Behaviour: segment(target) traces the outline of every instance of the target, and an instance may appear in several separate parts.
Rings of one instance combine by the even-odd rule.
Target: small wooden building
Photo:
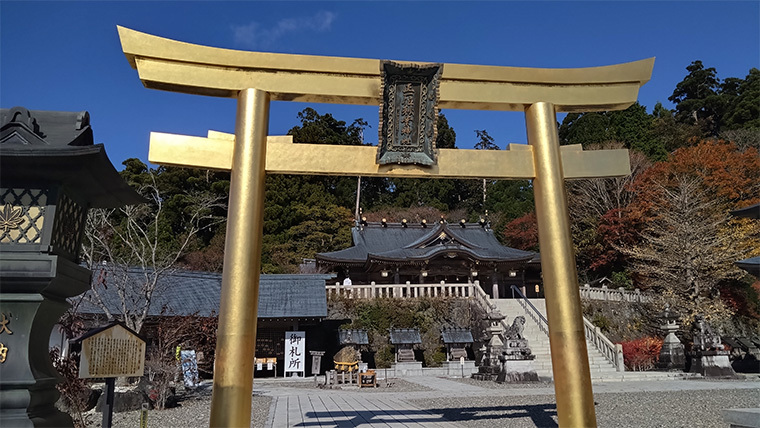
[[[415,362],[414,350],[414,346],[422,343],[422,342],[419,330],[415,328],[408,329],[390,329],[390,342],[396,347],[396,363]]]
[[[466,328],[446,328],[442,330],[442,339],[447,351],[447,361],[460,361],[461,357],[468,361],[468,355],[466,347],[474,342],[471,330]]]
[[[324,350],[323,343],[335,341],[333,327],[321,323],[327,316],[327,306],[324,283],[333,276],[322,274],[312,274],[304,275],[295,274],[291,275],[260,275],[256,345],[256,357],[277,361],[277,375],[282,375],[285,353],[284,341],[285,333],[291,331],[306,331],[307,350]],[[177,270],[160,277],[158,287],[148,311],[148,317],[142,330],[150,348],[156,340],[156,327],[159,320],[174,317],[193,315],[201,317],[212,317],[217,315],[221,293],[222,275],[217,273]],[[117,267],[107,265],[95,270],[93,277],[104,283],[94,284],[110,312],[117,317],[121,314],[121,304],[115,284],[109,284],[115,277],[126,278],[133,282],[130,286],[139,287],[143,278],[143,269],[131,268],[125,272]],[[102,308],[86,300],[76,307],[78,314],[96,324],[103,322],[106,318]],[[306,362],[308,372],[311,362],[308,358]]]

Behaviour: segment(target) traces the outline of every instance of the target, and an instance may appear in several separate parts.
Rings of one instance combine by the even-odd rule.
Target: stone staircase
[[[533,353],[536,357],[534,361],[534,368],[541,379],[553,379],[550,345],[548,335],[541,330],[538,324],[526,311],[517,299],[494,299],[489,301],[502,313],[507,316],[505,323],[511,325],[515,317],[523,315],[526,320],[523,333]],[[680,379],[692,376],[692,374],[663,372],[635,372],[629,371],[621,372],[617,371],[614,365],[591,343],[587,341],[590,369],[592,382],[632,380],[653,380]],[[528,299],[545,318],[546,316],[545,299]]]

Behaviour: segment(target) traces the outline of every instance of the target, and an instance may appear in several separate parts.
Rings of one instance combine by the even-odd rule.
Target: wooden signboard
[[[79,378],[138,377],[143,376],[144,372],[145,350],[145,341],[132,330],[120,323],[114,323],[91,331],[79,338],[82,344],[79,372]]]
[[[359,373],[359,383],[360,387],[377,387],[377,378],[375,370],[369,370],[364,373]]]
[[[80,357],[79,378],[106,378],[106,406],[107,410],[103,411],[102,428],[111,428],[114,399],[115,377],[141,377],[144,373],[144,368],[146,344],[144,339],[125,325],[119,322],[114,322],[105,326],[91,330],[75,340],[83,345]]]

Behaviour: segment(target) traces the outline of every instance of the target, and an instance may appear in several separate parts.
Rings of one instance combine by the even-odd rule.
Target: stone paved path
[[[324,394],[300,394],[277,396],[273,399],[271,414],[273,419],[266,426],[275,428],[284,427],[361,427],[371,428],[388,427],[408,427],[412,428],[435,427],[456,428],[458,424],[445,420],[441,416],[418,409],[400,400],[394,398],[389,393],[377,394],[346,394],[342,391],[324,391]]]
[[[505,388],[483,388],[446,379],[433,377],[410,377],[405,380],[430,389],[425,391],[363,391],[359,388],[339,390],[326,390],[307,388],[278,387],[274,384],[267,384],[265,394],[273,398],[267,428],[302,427],[350,427],[373,428],[377,427],[458,428],[464,426],[446,419],[439,413],[433,413],[416,407],[410,402],[421,399],[448,399],[455,408],[458,399],[470,399],[480,397],[509,397],[554,396],[554,387],[550,383],[545,386]],[[732,390],[749,390],[760,391],[760,381],[731,381],[676,380],[662,381],[635,381],[598,383],[593,386],[595,394],[682,391]],[[527,426],[535,426],[526,416]]]

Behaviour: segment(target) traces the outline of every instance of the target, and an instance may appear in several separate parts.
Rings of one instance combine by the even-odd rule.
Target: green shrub
[[[393,352],[393,347],[390,345],[386,345],[377,350],[375,357],[375,363],[377,368],[389,368],[395,361],[395,356]]]
[[[609,332],[611,324],[611,321],[607,317],[600,313],[595,313],[592,318],[592,322],[595,326],[600,328],[604,333]]]

